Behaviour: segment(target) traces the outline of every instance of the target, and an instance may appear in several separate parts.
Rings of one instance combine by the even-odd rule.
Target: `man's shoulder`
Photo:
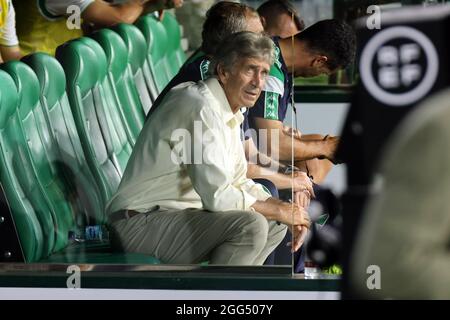
[[[274,41],[274,51],[275,57],[274,62],[270,71],[270,75],[271,74],[274,72],[282,71],[283,65],[283,60],[281,50],[278,41]],[[276,75],[278,74],[273,74]]]
[[[283,70],[283,61],[280,48],[278,42],[276,38],[273,38],[274,41],[275,57],[274,63],[272,65],[269,72],[264,89],[264,91],[268,92],[272,92],[278,94],[282,96],[284,93],[285,87],[284,89],[284,84],[286,76],[285,72]]]
[[[171,101],[172,104],[174,100],[178,100],[180,104],[183,104],[183,106],[196,107],[200,107],[204,105],[206,100],[205,85],[203,81],[186,81],[188,82],[183,82],[173,87],[168,93],[166,101]]]
[[[202,81],[196,82],[186,82],[179,84],[171,89],[164,98],[159,108],[154,113],[150,119],[154,123],[159,123],[171,118],[170,123],[167,127],[178,127],[180,128],[191,125],[193,120],[212,122],[218,121],[217,112],[215,109],[214,98],[206,84]]]

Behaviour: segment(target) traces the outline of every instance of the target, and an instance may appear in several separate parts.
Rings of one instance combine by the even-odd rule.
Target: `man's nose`
[[[262,88],[265,82],[265,76],[261,73],[256,72],[252,80],[252,85],[253,85],[258,88]]]

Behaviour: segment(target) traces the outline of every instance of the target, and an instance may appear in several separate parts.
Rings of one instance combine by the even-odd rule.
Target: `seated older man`
[[[204,81],[183,83],[172,89],[152,116],[146,123],[138,139],[117,192],[110,201],[107,208],[113,244],[120,250],[153,255],[165,263],[197,263],[207,260],[212,264],[249,265],[260,265],[286,235],[286,225],[293,225],[295,251],[300,247],[310,223],[309,218],[304,208],[272,198],[261,186],[246,178],[247,165],[240,136],[240,123],[244,120],[239,108],[253,106],[260,94],[274,57],[273,42],[265,36],[249,32],[242,32],[232,35],[224,41],[210,65],[211,71],[216,76]]]

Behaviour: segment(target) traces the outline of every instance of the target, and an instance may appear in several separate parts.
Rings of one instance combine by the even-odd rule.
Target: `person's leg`
[[[292,257],[291,248],[292,247],[287,244],[291,241],[291,232],[287,232],[285,237],[284,238],[274,250],[275,254],[274,264],[277,265],[291,265],[292,263]]]
[[[269,230],[267,239],[266,244],[262,251],[257,257],[254,262],[255,265],[261,265],[265,261],[267,257],[270,253],[274,252],[275,248],[282,242],[286,235],[287,230],[287,226],[283,224],[279,224],[274,221],[269,221]]]
[[[272,265],[292,265],[292,259],[291,248],[286,244],[291,241],[291,233],[286,231],[286,235],[274,250],[272,254],[268,257],[273,256]],[[288,202],[292,201],[292,189],[286,189],[284,190],[280,190],[279,195],[279,199]]]
[[[207,260],[212,264],[251,265],[265,248],[268,237],[269,227],[267,219],[257,212],[239,211],[217,212],[209,212],[197,209],[177,210],[161,210],[155,212],[137,215],[129,219],[125,219],[115,222],[112,226],[115,243],[120,242],[123,251],[150,254],[165,263],[183,264],[198,263]]]
[[[292,265],[293,269],[295,273],[304,273],[304,267],[305,253],[304,246],[300,247],[300,248],[297,252],[291,253],[291,248],[288,244],[291,240],[291,233],[287,232],[284,238],[276,248],[273,252],[276,252],[274,261],[274,265]],[[294,261],[291,260],[293,256]]]
[[[274,183],[269,180],[265,179],[253,179],[254,182],[262,185],[271,193],[272,197],[277,198],[279,198],[279,192]],[[274,265],[275,263],[275,254],[276,256],[275,250],[268,255],[268,256],[265,262],[264,261],[264,265]]]
[[[294,263],[293,270],[294,268],[294,273],[304,273],[305,266],[305,262],[306,250],[305,246],[302,246],[294,255]]]

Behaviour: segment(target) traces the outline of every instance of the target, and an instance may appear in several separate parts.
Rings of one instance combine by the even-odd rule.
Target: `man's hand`
[[[293,188],[294,192],[300,192],[305,190],[308,191],[309,195],[315,197],[314,191],[313,188],[313,184],[311,180],[307,175],[305,172],[299,171],[295,171],[293,174],[294,178],[293,179]]]
[[[295,203],[290,203],[274,198],[270,198],[264,201],[257,201],[251,206],[254,210],[262,214],[269,220],[277,221],[284,224],[288,226],[295,225],[301,225],[309,228],[311,223],[309,216],[306,210],[302,207]]]
[[[296,139],[300,139],[302,135],[300,131],[291,127],[285,126],[283,126],[282,132],[286,135],[296,138]]]
[[[309,229],[303,226],[294,226],[290,228],[290,229],[292,236],[293,242],[288,242],[287,245],[292,247],[291,250],[292,253],[298,251],[304,242],[306,238]]]
[[[294,225],[295,226],[304,226],[309,229],[311,223],[310,218],[307,212],[304,208],[300,206],[296,203],[289,203],[280,201],[279,210],[279,216],[277,220],[281,223],[285,224],[288,226]]]
[[[303,208],[306,209],[309,207],[310,203],[311,196],[309,192],[310,191],[304,190],[303,191],[295,192],[294,195],[294,202]]]

